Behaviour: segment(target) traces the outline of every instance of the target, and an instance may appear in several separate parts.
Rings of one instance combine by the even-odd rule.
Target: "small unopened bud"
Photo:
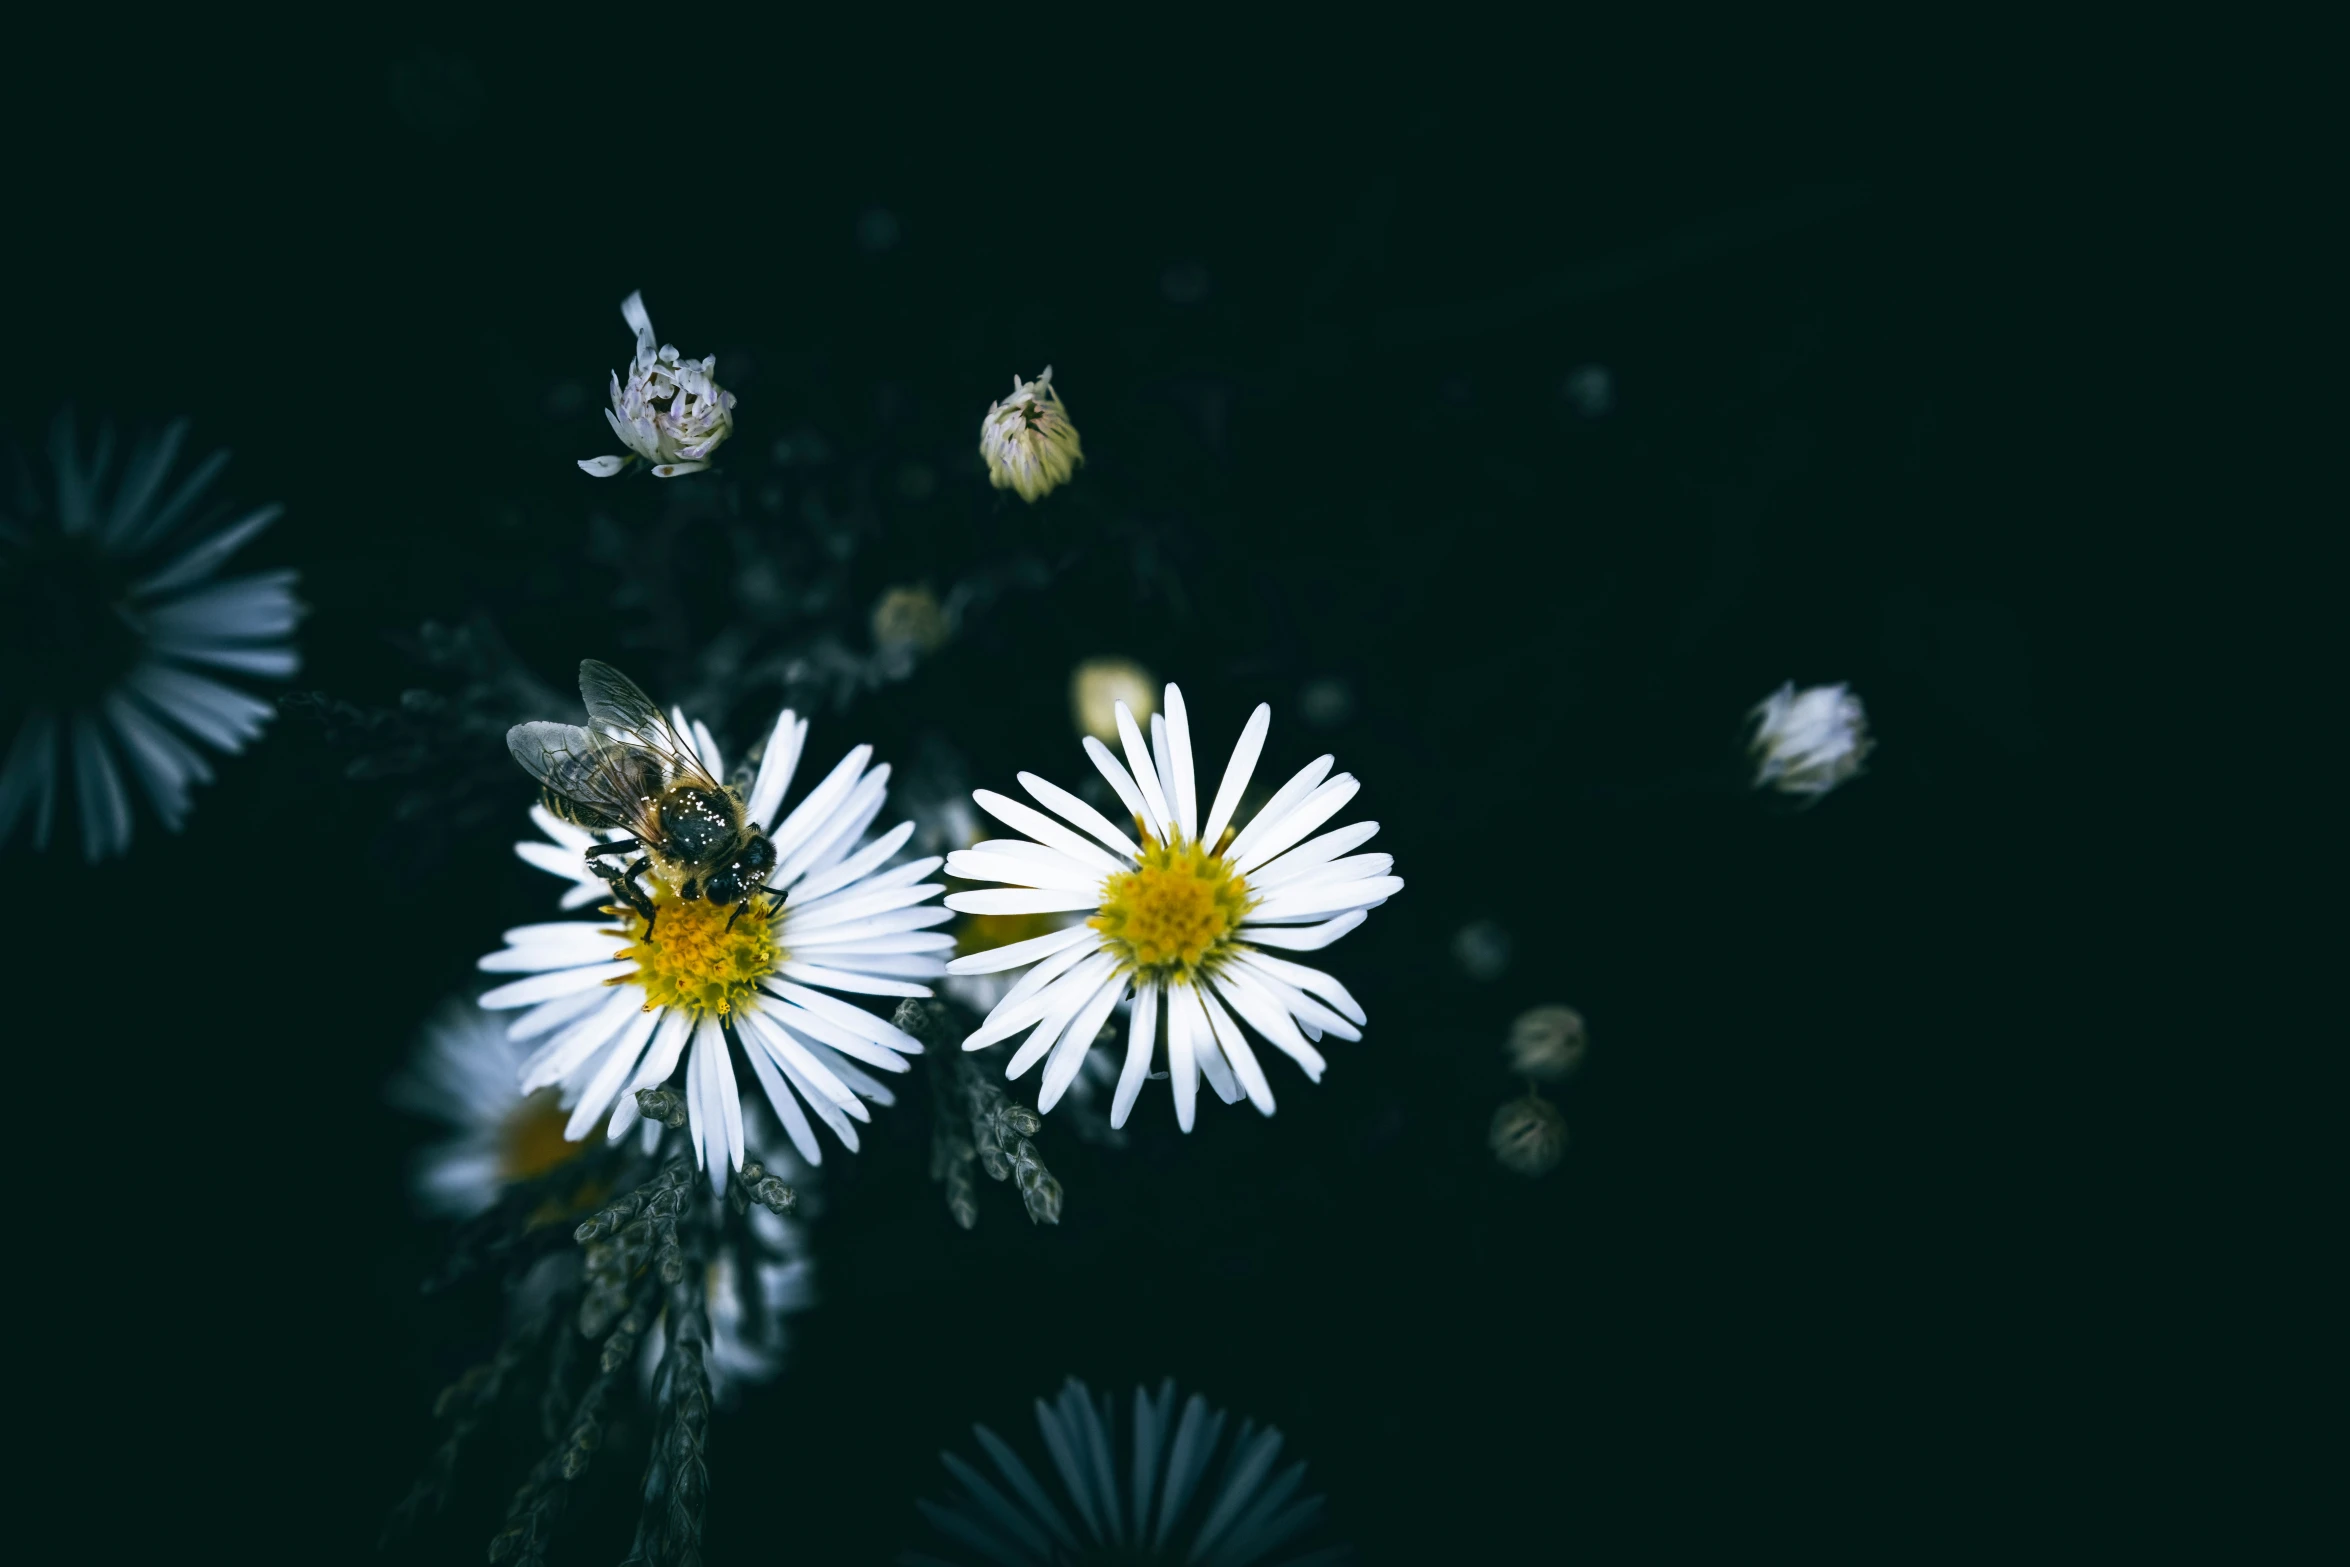
[[[1115,746],[1121,737],[1116,717],[1116,704],[1124,702],[1139,724],[1147,730],[1151,715],[1156,711],[1159,688],[1148,671],[1131,660],[1115,657],[1085,659],[1073,672],[1071,682],[1072,719],[1081,733]]]
[[[1035,1136],[1042,1128],[1041,1118],[1032,1110],[1017,1104],[1007,1104],[999,1114],[1003,1124],[1018,1136],[1024,1137]]]
[[[1808,688],[1798,693],[1790,681],[1752,710],[1753,733],[1749,748],[1756,765],[1755,788],[1771,787],[1782,793],[1816,799],[1858,774],[1873,745],[1861,701],[1843,684]]]
[[[664,1086],[639,1090],[636,1097],[640,1109],[645,1117],[672,1129],[687,1125],[688,1110],[684,1096],[676,1090]]]
[[[1557,1079],[1569,1075],[1580,1066],[1588,1044],[1585,1020],[1571,1007],[1554,1004],[1535,1007],[1521,1014],[1512,1024],[1506,1048],[1512,1070],[1528,1078]]]
[[[894,587],[883,594],[872,611],[871,630],[875,646],[880,650],[905,649],[920,653],[934,652],[948,641],[952,629],[944,609],[929,586]]]
[[[1508,1169],[1530,1176],[1540,1175],[1559,1163],[1567,1143],[1567,1131],[1563,1116],[1554,1105],[1533,1093],[1506,1103],[1494,1115],[1488,1142],[1498,1160]]]
[[[1063,1204],[1063,1189],[1057,1179],[1046,1174],[1032,1184],[1024,1183],[1022,1196],[1032,1222],[1058,1224]]]
[[[1049,365],[1035,381],[1023,381],[1015,374],[1011,396],[991,404],[982,426],[980,448],[994,488],[1013,490],[1031,504],[1070,479],[1083,457],[1080,439],[1054,386]]]

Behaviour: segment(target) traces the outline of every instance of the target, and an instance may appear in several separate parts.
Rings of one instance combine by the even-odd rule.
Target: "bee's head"
[[[743,895],[746,883],[737,863],[711,875],[704,884],[704,894],[711,903],[722,906],[737,903]]]

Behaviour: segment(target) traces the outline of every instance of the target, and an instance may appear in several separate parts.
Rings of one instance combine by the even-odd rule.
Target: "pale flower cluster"
[[[613,477],[639,456],[651,464],[655,477],[670,478],[707,469],[711,455],[731,434],[735,395],[720,388],[714,380],[715,357],[683,359],[673,345],[658,345],[640,293],[632,293],[622,304],[623,317],[636,334],[636,349],[629,378],[612,375],[607,420],[631,456],[609,455],[578,461],[579,468],[595,477]]]
[[[1755,786],[1816,799],[1858,774],[1872,746],[1861,701],[1843,684],[1812,687],[1798,692],[1789,681],[1752,710],[1754,732],[1749,748],[1756,765]]]
[[[1011,395],[990,405],[982,426],[980,448],[994,488],[1013,490],[1031,504],[1070,479],[1083,457],[1079,436],[1057,391],[1053,389],[1050,365],[1033,381],[1022,381],[1016,374]]]

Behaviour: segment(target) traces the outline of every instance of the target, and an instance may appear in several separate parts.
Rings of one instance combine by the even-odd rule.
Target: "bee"
[[[544,721],[515,725],[507,736],[511,755],[540,783],[546,807],[559,818],[590,829],[620,829],[634,836],[596,844],[584,852],[588,867],[645,920],[649,938],[658,909],[636,882],[648,870],[675,887],[679,899],[735,906],[728,929],[755,897],[765,894],[779,907],[784,895],[765,883],[776,862],[775,848],[760,824],[748,821],[741,792],[714,780],[694,749],[635,683],[607,664],[592,659],[581,662],[580,689],[591,727]],[[642,850],[633,863],[614,863]]]

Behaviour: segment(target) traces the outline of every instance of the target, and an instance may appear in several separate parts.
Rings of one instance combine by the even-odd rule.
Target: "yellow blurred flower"
[[[1147,725],[1156,708],[1157,685],[1152,675],[1136,662],[1118,657],[1101,657],[1082,661],[1073,672],[1071,683],[1072,715],[1078,730],[1108,744],[1120,740],[1115,706],[1124,701],[1138,723]]]

